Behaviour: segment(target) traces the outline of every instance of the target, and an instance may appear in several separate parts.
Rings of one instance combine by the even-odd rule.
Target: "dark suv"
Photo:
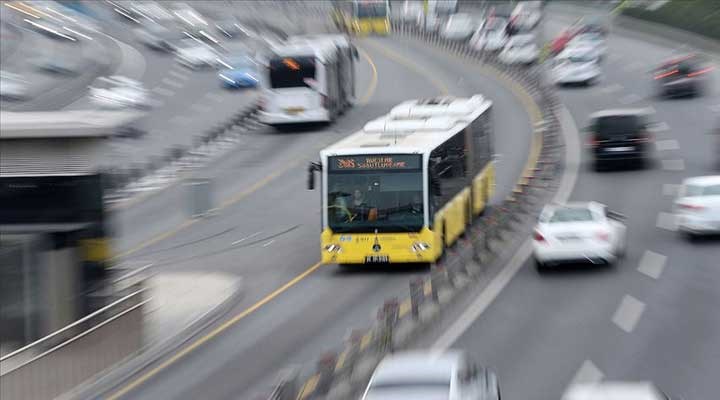
[[[649,130],[648,111],[640,109],[620,109],[618,110],[606,110],[594,113],[590,117],[590,123],[587,129],[589,133],[589,143],[594,160],[594,166],[596,170],[601,170],[609,163],[631,162],[641,167],[645,166],[650,158],[651,149],[650,145],[653,139]]]
[[[665,62],[654,71],[654,80],[657,86],[657,93],[659,97],[674,96],[700,96],[708,83],[709,76],[708,72],[713,69],[699,56],[691,55],[670,60]]]

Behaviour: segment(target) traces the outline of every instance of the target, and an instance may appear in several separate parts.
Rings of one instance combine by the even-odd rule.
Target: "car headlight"
[[[430,247],[430,245],[424,242],[414,242],[411,247],[411,251],[415,253],[428,250]]]
[[[342,247],[336,244],[328,244],[330,245],[326,245],[324,249],[329,253],[338,253],[342,251]]]

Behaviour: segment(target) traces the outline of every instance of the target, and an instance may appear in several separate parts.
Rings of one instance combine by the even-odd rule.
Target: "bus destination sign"
[[[393,154],[391,155],[366,155],[330,157],[329,163],[331,171],[369,170],[416,170],[421,168],[421,155]]]

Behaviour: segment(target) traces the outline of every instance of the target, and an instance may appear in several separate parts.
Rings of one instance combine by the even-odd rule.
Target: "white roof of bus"
[[[336,49],[332,42],[312,41],[302,41],[304,42],[290,43],[283,44],[272,48],[272,52],[276,55],[280,57],[307,56],[315,56],[322,62],[332,59],[336,53]]]
[[[458,98],[446,97],[433,99],[407,101],[396,106],[386,115],[369,122],[359,131],[322,150],[321,156],[357,154],[391,153],[427,153],[450,138],[491,107],[492,102],[479,95],[468,98]]]

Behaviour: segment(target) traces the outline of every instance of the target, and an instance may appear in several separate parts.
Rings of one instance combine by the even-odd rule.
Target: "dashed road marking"
[[[606,86],[599,89],[599,92],[607,94],[614,93],[623,90],[624,88],[622,85],[618,84],[611,84],[613,85]]]
[[[589,360],[585,360],[574,376],[569,386],[576,384],[591,384],[600,382],[604,378],[604,374],[593,362]]]
[[[662,192],[664,196],[676,197],[679,192],[681,185],[679,184],[663,184]]]
[[[235,241],[231,243],[231,245],[235,245],[240,243],[244,241],[257,236],[261,234],[262,232],[263,231],[259,231],[252,234]]]
[[[186,73],[175,70],[171,70],[167,73],[177,79],[184,80],[182,81],[189,79],[189,75]]]
[[[645,309],[645,304],[631,295],[625,295],[622,300],[618,308],[612,318],[612,320],[619,328],[628,333],[631,333],[635,328]]]
[[[669,171],[681,171],[685,169],[684,159],[676,159],[674,160],[663,160],[661,161],[663,169]]]
[[[667,257],[661,254],[648,250],[644,254],[639,262],[638,271],[654,279],[658,279],[662,273],[666,265]]]
[[[648,130],[651,132],[656,133],[662,132],[670,130],[670,129],[669,125],[665,122],[661,122],[651,126]],[[654,108],[650,107],[647,108],[652,108],[652,110],[647,110],[650,111],[653,115],[655,112]]]
[[[720,113],[720,104],[716,104],[708,107],[710,110],[716,113]]]
[[[175,92],[175,91],[162,87],[156,87],[152,89],[152,93],[153,92],[160,95],[168,97],[173,95]]]
[[[262,245],[262,247],[266,247],[272,244],[275,240],[273,239]]]
[[[618,100],[621,104],[626,105],[633,104],[643,99],[638,95],[632,93],[622,97]]]
[[[164,78],[163,78],[161,82],[166,85],[177,88],[180,88],[185,85],[184,84],[183,82],[179,82],[176,80],[172,78],[168,77]]]
[[[677,140],[671,139],[669,140],[662,140],[655,142],[657,150],[660,151],[678,150],[679,149],[679,145]]]
[[[677,224],[675,215],[671,213],[664,212],[660,212],[657,217],[656,226],[659,228],[664,229],[670,231],[677,231]]]

